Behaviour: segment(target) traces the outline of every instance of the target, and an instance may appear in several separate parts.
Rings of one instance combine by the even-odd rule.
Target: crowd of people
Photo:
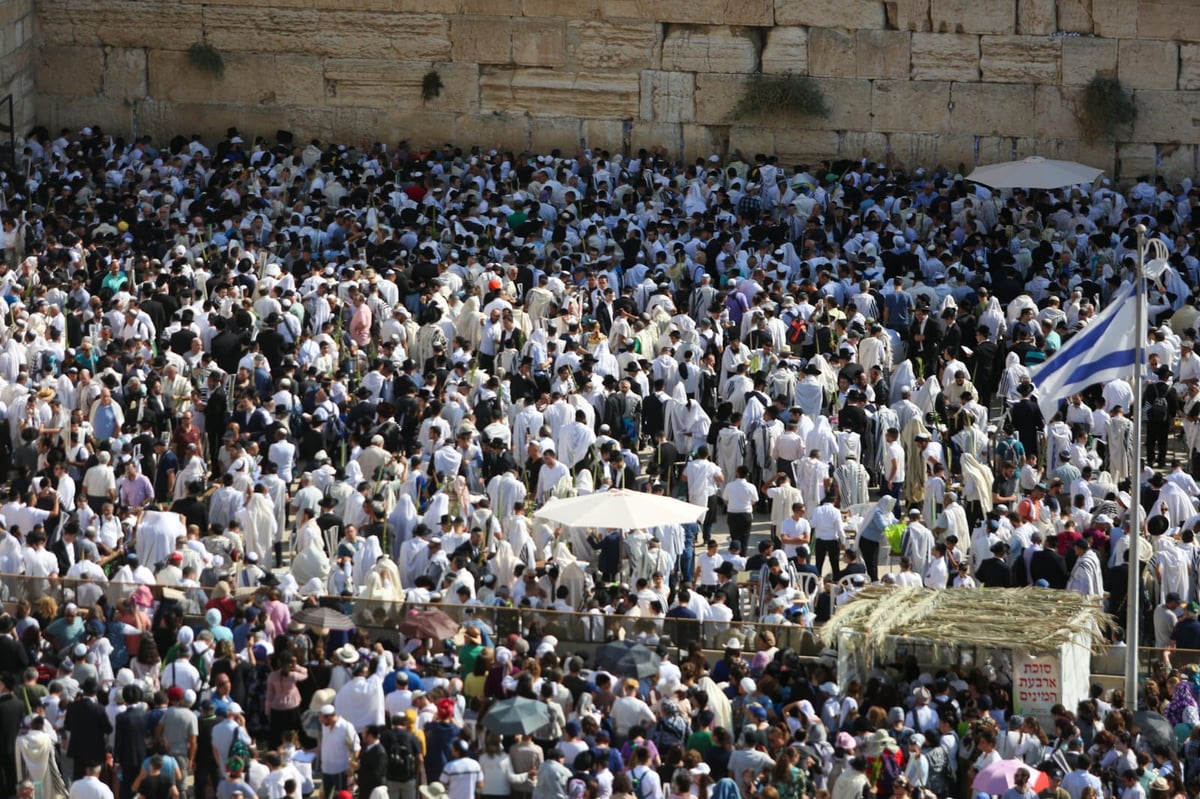
[[[993,192],[953,171],[858,159],[786,166],[771,154],[679,160],[664,151],[535,153],[298,143],[288,131],[247,144],[235,128],[211,148],[199,136],[129,139],[96,128],[32,132],[2,183],[0,397],[8,496],[0,511],[0,589],[11,610],[0,618],[0,795],[36,799],[289,799],[320,790],[324,799],[497,799],[786,799],[968,796],[974,775],[1002,756],[1046,770],[1053,799],[1195,795],[1200,742],[1150,743],[1131,711],[1159,708],[1189,732],[1198,723],[1193,675],[1170,669],[1171,651],[1200,649],[1200,551],[1195,542],[1200,454],[1200,359],[1194,354],[1200,269],[1192,223],[1200,189],[1150,178],[1048,191]],[[927,670],[905,661],[867,682],[838,686],[835,662],[804,660],[775,633],[823,623],[867,584],[967,589],[1028,586],[1093,594],[1123,620],[1131,563],[1145,574],[1146,641],[1168,653],[1155,689],[1127,703],[1098,689],[1074,711],[1056,707],[1052,728],[1013,714],[1009,684],[983,668]],[[1133,279],[1139,224],[1171,254],[1151,287],[1145,404],[1119,379],[1066,398],[1038,397],[1033,374]],[[619,489],[679,497],[708,509],[700,522],[642,530],[560,529],[537,516],[547,500]],[[293,619],[303,608],[439,607],[465,623],[453,639],[406,638],[378,627],[325,631]],[[656,652],[656,676],[639,680],[597,669],[551,630],[575,623],[581,650],[622,635]],[[514,695],[545,703],[550,721],[525,735],[488,734],[488,709]],[[1136,475],[1132,416],[1144,415],[1147,469]],[[1144,530],[1128,530],[1135,494],[1149,517]],[[1032,799],[1029,772],[1003,796]]]

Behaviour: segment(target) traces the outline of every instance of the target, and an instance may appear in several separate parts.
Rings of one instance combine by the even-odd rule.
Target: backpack
[[[1158,424],[1163,424],[1169,421],[1170,415],[1170,411],[1168,402],[1166,392],[1160,390],[1156,392],[1157,396],[1152,400],[1149,411],[1149,421]]]
[[[412,748],[406,740],[400,739],[394,739],[387,750],[387,777],[388,781],[407,782],[414,780],[417,776],[416,765],[416,755]]]
[[[112,647],[110,659],[114,671],[118,670],[127,666],[130,660],[130,655],[127,648],[124,630],[126,626],[123,622],[114,620],[107,622],[104,635]]]
[[[649,733],[647,737],[655,744],[659,751],[665,751],[669,746],[674,745],[684,746],[685,740],[678,729],[671,725],[667,724],[665,719],[660,719],[654,726]]]
[[[628,772],[632,785],[633,793],[636,799],[645,799],[645,795],[643,789],[643,779],[651,770],[647,767],[642,767],[641,777],[637,775],[636,769],[632,769]]]

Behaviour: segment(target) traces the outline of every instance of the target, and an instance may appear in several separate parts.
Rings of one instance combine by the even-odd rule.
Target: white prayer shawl
[[[682,525],[674,524],[651,529],[650,532],[660,541],[662,550],[667,556],[672,568],[664,574],[670,574],[683,551],[685,543],[685,533]]]
[[[369,572],[374,568],[375,564],[382,556],[382,550],[377,536],[372,535],[367,537],[360,548],[356,550],[352,559],[352,575],[355,586],[362,587]]]
[[[775,529],[779,530],[784,520],[791,516],[793,503],[803,501],[803,495],[797,488],[790,484],[785,484],[771,489],[775,493],[771,505],[771,522]]]
[[[732,709],[730,701],[720,686],[707,676],[703,676],[697,682],[698,690],[704,691],[708,699],[708,708],[714,713],[714,726],[720,726],[726,729],[731,729],[732,723]]]
[[[671,412],[671,427],[675,444],[681,453],[692,453],[700,445],[706,442],[711,423],[710,417],[696,400],[687,400],[681,403],[677,401],[672,403]]]
[[[1168,593],[1176,593],[1182,597],[1190,596],[1191,583],[1190,568],[1190,560],[1183,549],[1176,545],[1173,540],[1164,535],[1153,538],[1155,557],[1160,567],[1158,578],[1159,603],[1165,602],[1165,598]]]
[[[411,496],[405,493],[401,493],[396,497],[395,506],[388,518],[388,524],[393,536],[392,553],[393,558],[398,559],[399,546],[412,537],[412,533],[418,522],[418,516],[416,507]]]
[[[992,470],[972,455],[964,455],[961,462],[962,474],[964,482],[963,501],[979,501],[984,515],[992,510],[992,488],[994,477]]]
[[[319,535],[315,538],[307,537],[305,546],[297,550],[291,564],[291,575],[300,586],[316,578],[324,585],[329,576],[330,570],[330,561],[324,550],[324,541]]]
[[[564,543],[560,542],[554,546],[552,555],[560,570],[559,579],[559,585],[565,585],[568,589],[568,600],[574,608],[582,608],[585,599],[592,586],[592,581],[585,569],[585,564],[574,557]]]
[[[175,551],[177,538],[186,537],[187,530],[183,515],[177,513],[157,511],[145,511],[137,530],[136,550],[140,563],[151,566],[165,561],[170,554]]]
[[[483,328],[484,316],[479,310],[479,298],[471,295],[463,304],[455,324],[457,335],[467,341],[474,352],[478,350]]]
[[[806,457],[793,462],[794,480],[803,497],[806,507],[816,509],[824,499],[825,493],[825,481],[830,473],[827,461]]]
[[[952,442],[958,447],[962,456],[971,455],[977,459],[982,459],[988,444],[987,436],[975,426],[969,424],[952,438]]]
[[[798,406],[807,417],[815,418],[821,414],[824,404],[826,393],[823,383],[819,378],[809,375],[796,384],[793,399],[794,404]],[[819,361],[824,359],[813,359]]]
[[[1006,335],[1008,325],[997,297],[992,296],[989,300],[985,310],[980,317],[979,324],[988,328],[990,341],[997,342],[999,337]]]
[[[846,462],[835,470],[834,479],[838,487],[841,508],[848,508],[854,505],[866,504],[869,500],[869,476],[864,468],[855,459]]]
[[[1123,415],[1109,418],[1107,426],[1107,446],[1108,470],[1114,483],[1119,483],[1130,477],[1134,463],[1133,440],[1133,424],[1131,420]]]
[[[252,493],[246,505],[238,514],[238,519],[244,532],[246,551],[257,555],[261,563],[269,563],[273,546],[279,531],[273,504],[267,494]]]
[[[805,447],[806,452],[817,450],[820,458],[828,464],[835,465],[838,452],[838,443],[827,416],[821,415],[816,418],[814,429],[806,438]]]
[[[916,445],[916,439],[918,435],[928,435],[929,431],[921,420],[915,418],[910,420],[901,432],[901,442],[906,454],[906,468],[904,492],[905,499],[911,502],[924,502],[924,486],[927,472],[922,449]]]
[[[929,414],[935,412],[937,396],[941,394],[941,385],[936,377],[931,376],[924,381],[919,388],[912,393],[912,399],[915,404],[920,407],[923,414]]]
[[[858,433],[849,431],[839,431],[835,433],[837,462],[844,465],[851,454],[860,464],[864,463],[863,456],[863,449],[861,437]]]
[[[900,554],[909,557],[912,563],[913,572],[923,575],[931,557],[934,538],[932,532],[924,525],[919,522],[910,522],[903,536]]]
[[[1057,469],[1060,463],[1059,454],[1068,451],[1071,445],[1071,428],[1063,421],[1059,420],[1050,423],[1046,429],[1047,449],[1046,458],[1044,462],[1047,471]]]
[[[1148,517],[1164,516],[1168,519],[1170,527],[1180,527],[1195,514],[1196,509],[1191,499],[1183,489],[1171,481],[1165,481],[1159,493],[1159,497],[1150,510]],[[1165,513],[1162,507],[1166,506]]]
[[[1089,549],[1081,557],[1077,559],[1068,580],[1067,588],[1089,595],[1098,596],[1103,594],[1104,590],[1101,569],[1099,559],[1094,550]]]
[[[745,464],[746,454],[746,436],[738,427],[727,426],[718,433],[716,445],[716,461],[724,476],[725,484],[731,483],[736,478],[736,468]]]
[[[506,540],[498,540],[495,545],[495,552],[490,561],[491,569],[496,579],[496,586],[512,586],[515,580],[515,568],[518,562],[510,542]]]
[[[28,779],[41,787],[40,799],[65,799],[69,794],[62,776],[59,772],[54,752],[54,744],[50,735],[43,731],[30,730],[18,736],[16,744],[17,750],[16,764],[17,768],[16,779],[21,780]]]
[[[449,514],[450,504],[449,496],[444,491],[440,490],[429,499],[422,521],[430,529],[435,531],[440,530],[441,522],[441,516]]]
[[[875,445],[872,451],[871,468],[877,474],[884,474],[887,448],[883,445],[886,440],[886,430],[891,429],[900,429],[899,416],[890,408],[881,404],[875,414],[874,425],[874,438]]]
[[[385,699],[382,687],[382,678],[373,675],[369,677],[354,677],[338,689],[334,704],[338,714],[346,719],[357,729],[363,729],[372,724],[383,724],[385,719]]]
[[[287,484],[277,475],[266,475],[259,481],[266,486],[268,494],[276,509],[277,530],[286,530],[287,498]]]
[[[916,376],[911,361],[905,360],[898,365],[892,375],[889,389],[890,393],[888,404],[893,405],[901,400],[901,389],[906,387],[913,388],[916,383]],[[877,398],[877,404],[882,404],[881,398]]]
[[[940,540],[944,541],[947,536],[954,535],[958,541],[958,550],[965,557],[970,555],[971,546],[970,530],[965,511],[961,504],[956,502],[945,507],[943,511],[943,518],[945,526],[945,532],[941,535]]]

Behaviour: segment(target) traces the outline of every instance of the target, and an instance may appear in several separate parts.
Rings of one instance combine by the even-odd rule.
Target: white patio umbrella
[[[671,524],[695,523],[707,513],[707,508],[665,496],[626,490],[612,490],[573,498],[553,499],[534,513],[535,517],[567,526],[619,529],[641,529]]]
[[[1031,156],[1022,160],[982,166],[975,169],[966,179],[996,189],[1022,188],[1035,189],[1052,189],[1094,182],[1105,170],[1075,162],[1047,159],[1040,156]]]

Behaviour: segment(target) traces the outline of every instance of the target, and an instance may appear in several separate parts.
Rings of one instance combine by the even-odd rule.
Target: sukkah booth
[[[838,684],[844,686],[856,679],[863,683],[875,676],[901,677],[915,666],[923,676],[943,671],[957,673],[949,680],[967,680],[975,669],[1010,692],[1016,714],[1037,716],[1042,723],[1049,723],[1051,707],[1060,703],[1073,710],[1077,702],[1088,697],[1092,653],[1101,651],[1110,622],[1097,599],[1074,591],[1033,588],[999,589],[987,588],[935,589],[868,586],[839,608],[820,633],[826,646],[837,648]]]

